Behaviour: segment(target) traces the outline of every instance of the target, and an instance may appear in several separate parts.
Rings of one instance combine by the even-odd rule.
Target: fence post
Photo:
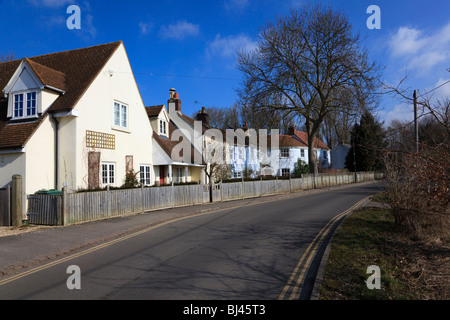
[[[107,188],[107,216],[110,217],[111,217],[111,196],[110,187],[108,183]]]
[[[60,215],[61,219],[61,225],[64,226],[66,225],[66,198],[67,192],[65,187],[62,188],[61,205],[61,211]]]
[[[175,194],[174,183],[173,178],[171,183],[172,197],[172,208],[175,208]]]
[[[142,182],[141,187],[141,204],[142,212],[144,215],[145,211],[145,207],[144,204],[145,206],[144,197],[144,185]]]
[[[11,208],[12,226],[17,227],[21,226],[23,222],[23,205],[22,182],[22,175],[14,175],[12,178],[12,204]]]
[[[262,174],[260,177],[260,197],[263,197],[263,183]]]
[[[244,190],[245,186],[244,180],[244,176],[242,173],[242,199],[245,199],[245,188]]]

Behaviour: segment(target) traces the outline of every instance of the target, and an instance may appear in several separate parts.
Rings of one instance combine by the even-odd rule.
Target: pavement
[[[9,275],[23,271],[28,268],[34,267],[62,256],[86,249],[100,243],[107,241],[173,220],[198,215],[205,214],[232,208],[246,206],[263,202],[280,200],[290,198],[301,197],[320,192],[345,188],[355,187],[355,183],[342,186],[331,187],[263,197],[212,203],[155,211],[134,215],[90,222],[69,226],[45,228],[40,230],[13,235],[0,237],[0,277]],[[356,184],[359,185],[370,184],[374,182]]]

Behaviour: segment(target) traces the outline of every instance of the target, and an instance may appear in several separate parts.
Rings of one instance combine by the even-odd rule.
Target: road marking
[[[329,221],[321,230],[307,248],[294,269],[287,283],[280,294],[278,300],[283,300],[290,289],[291,293],[288,300],[294,300],[297,294],[298,289],[303,285],[303,282],[308,270],[309,270],[312,260],[315,256],[320,246],[321,245],[331,229],[338,223],[339,223],[340,219],[347,215],[367,201],[371,197],[366,197],[358,202],[350,208],[339,214]],[[304,267],[300,270],[302,266]],[[295,281],[296,277],[298,279]]]
[[[99,250],[108,247],[112,245],[140,235],[145,233],[156,229],[166,225],[180,221],[211,214],[223,211],[227,211],[241,207],[257,205],[262,203],[271,202],[274,200],[268,200],[263,202],[253,203],[249,203],[239,206],[235,206],[203,212],[198,213],[162,222],[152,226],[130,234],[104,243],[91,248],[69,256],[29,270],[20,273],[0,281],[0,287],[6,284],[20,279],[55,266],[80,257]],[[311,247],[313,243],[311,243],[307,250]],[[297,269],[299,268],[301,264],[300,265],[300,261]],[[294,272],[293,274],[294,278],[295,276]],[[332,221],[336,219],[335,217]]]
[[[186,216],[163,222],[130,234],[104,243],[91,248],[69,256],[29,270],[10,277],[6,279],[0,281],[0,287],[6,284],[25,277],[44,270],[63,263],[77,258],[99,250],[108,247],[112,245],[140,235],[145,233],[156,229],[169,224],[180,221],[213,213],[218,211],[209,211],[211,212],[202,213]]]

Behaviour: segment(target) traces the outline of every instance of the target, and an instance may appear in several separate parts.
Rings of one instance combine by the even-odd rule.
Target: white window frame
[[[113,125],[115,128],[124,129],[128,129],[129,125],[129,108],[127,104],[118,101],[114,101],[113,108]],[[125,113],[124,115],[124,111],[125,109]],[[117,109],[118,106],[118,111]]]
[[[234,170],[233,173],[233,178],[242,178],[242,176],[243,172],[241,171]]]
[[[305,149],[301,149],[300,152],[301,150],[301,157],[304,158],[305,158]]]
[[[151,185],[151,166],[146,164],[141,164],[140,167],[140,181],[143,185],[147,186]]]
[[[290,156],[290,148],[286,147],[281,147],[280,150],[280,157],[283,158],[289,158]]]
[[[102,185],[105,186],[111,186],[115,185],[116,168],[116,164],[112,162],[102,162],[101,167],[101,173]],[[105,170],[105,166],[106,168],[106,173]],[[105,183],[105,179],[106,177],[106,181]]]
[[[176,177],[175,175],[176,180],[174,180],[178,183],[183,183],[184,174],[184,170],[183,170],[184,168],[177,167],[176,170]]]
[[[23,119],[38,118],[38,93],[35,89],[30,91],[24,91],[20,92],[12,93],[12,119]],[[21,96],[22,98],[20,109],[16,108],[17,101],[16,100],[18,96]],[[34,108],[34,112],[29,112],[29,103],[34,102],[34,107],[32,107],[32,111]],[[34,94],[34,99],[29,99],[29,95],[31,95]],[[17,114],[21,110],[21,115]]]
[[[160,120],[160,134],[168,135],[167,134],[167,122],[163,120]]]
[[[281,176],[286,177],[290,176],[290,169],[288,168],[282,168],[281,171]]]

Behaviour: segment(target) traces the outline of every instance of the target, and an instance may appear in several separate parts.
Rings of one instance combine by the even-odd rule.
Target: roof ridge
[[[34,69],[32,64],[36,64],[40,66],[41,67],[54,71],[61,74],[62,75],[66,76],[67,74],[58,70],[51,68],[45,65],[39,63],[35,61],[31,60],[31,58],[26,58],[26,57],[21,60],[24,60],[30,64],[33,69]],[[37,73],[36,70],[32,70],[36,73]]]
[[[96,48],[99,47],[111,45],[116,45],[123,44],[123,43],[122,39],[118,41],[101,44],[88,47],[73,49],[69,49],[61,51],[50,53],[35,56],[29,57],[24,57],[8,61],[6,61],[0,62],[0,64],[10,63],[14,62],[16,63],[25,59],[31,59],[44,57],[51,56],[56,54],[60,54],[70,52]]]
[[[123,43],[123,42],[121,39],[120,41],[116,41],[114,42],[101,44],[88,47],[74,49],[70,49],[56,52],[46,54],[30,57],[29,59],[44,57],[53,55],[71,52],[92,49],[104,46],[113,45],[119,45]]]

